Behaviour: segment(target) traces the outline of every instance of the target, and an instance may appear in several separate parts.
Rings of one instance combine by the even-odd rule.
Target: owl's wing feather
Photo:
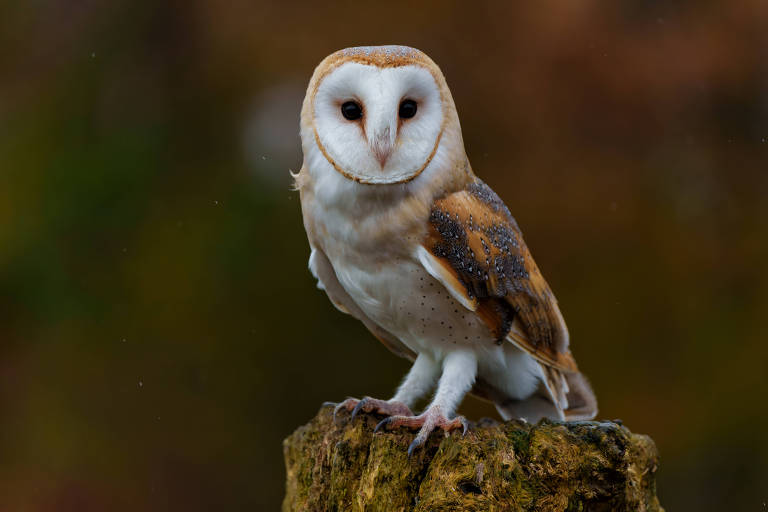
[[[554,296],[535,263],[524,241],[516,222],[500,198],[482,180],[476,179],[464,189],[436,200],[431,209],[427,237],[417,252],[417,257],[429,273],[441,282],[458,301],[477,314],[492,332],[499,342],[510,341],[545,365],[566,372],[578,372],[578,367],[568,348],[569,341],[568,332]]]

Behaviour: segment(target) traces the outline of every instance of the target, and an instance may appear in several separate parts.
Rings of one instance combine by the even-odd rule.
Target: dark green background
[[[335,49],[361,44],[402,43],[423,49],[441,66],[454,93],[472,166],[508,203],[557,296],[570,327],[575,354],[599,396],[602,418],[621,418],[633,430],[654,436],[662,455],[658,494],[669,510],[764,510],[768,495],[768,335],[768,30],[768,9],[763,1],[723,2],[558,1],[505,6],[483,2],[273,3],[248,2],[14,1],[0,3],[0,509],[9,511],[172,510],[276,510],[283,495],[282,438],[313,416],[322,401],[366,394],[386,397],[408,366],[389,353],[354,320],[337,312],[311,280],[297,194],[291,191],[288,170],[301,167],[297,112],[314,65]],[[472,418],[492,414],[492,409],[468,398],[462,410]]]

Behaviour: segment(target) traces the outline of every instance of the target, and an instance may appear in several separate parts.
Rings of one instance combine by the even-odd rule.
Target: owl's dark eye
[[[357,103],[353,101],[348,101],[342,104],[341,109],[342,115],[348,120],[356,120],[362,117],[362,110],[361,106]]]
[[[408,119],[414,117],[417,111],[417,105],[415,101],[411,100],[405,100],[400,104],[399,111],[399,117],[404,119]]]

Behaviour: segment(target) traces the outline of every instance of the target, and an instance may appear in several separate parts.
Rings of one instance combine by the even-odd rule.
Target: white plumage
[[[494,402],[503,417],[592,418],[596,412],[596,400],[570,354],[568,334],[557,303],[533,261],[516,224],[496,195],[473,174],[463,147],[459,120],[450,92],[439,69],[425,54],[407,47],[364,47],[338,51],[319,64],[309,85],[302,110],[301,129],[304,165],[295,177],[311,249],[310,269],[337,308],[358,318],[390,349],[415,363],[392,400],[347,400],[340,407],[377,411],[392,416],[381,423],[388,427],[400,425],[421,429],[411,449],[424,442],[435,426],[449,430],[466,424],[463,418],[452,418],[467,391]],[[414,417],[409,408],[437,385],[437,390],[426,412]]]

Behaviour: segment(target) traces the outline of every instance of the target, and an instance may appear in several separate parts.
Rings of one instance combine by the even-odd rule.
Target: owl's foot
[[[387,401],[369,397],[365,397],[360,400],[352,398],[348,398],[342,402],[337,404],[333,404],[326,402],[327,405],[334,405],[334,421],[338,411],[345,409],[351,412],[350,420],[352,419],[361,411],[368,413],[373,412],[384,415],[391,416],[412,416],[413,414],[408,406],[402,402],[391,400]]]
[[[419,429],[417,436],[410,445],[408,449],[408,456],[410,456],[414,450],[425,443],[432,431],[436,428],[441,428],[446,434],[451,431],[462,428],[462,435],[466,434],[468,427],[468,421],[462,416],[458,416],[450,420],[444,416],[438,406],[432,406],[418,416],[406,415],[390,416],[379,423],[375,428],[374,432],[383,428],[387,430],[393,429],[399,427],[406,427],[412,429]]]

